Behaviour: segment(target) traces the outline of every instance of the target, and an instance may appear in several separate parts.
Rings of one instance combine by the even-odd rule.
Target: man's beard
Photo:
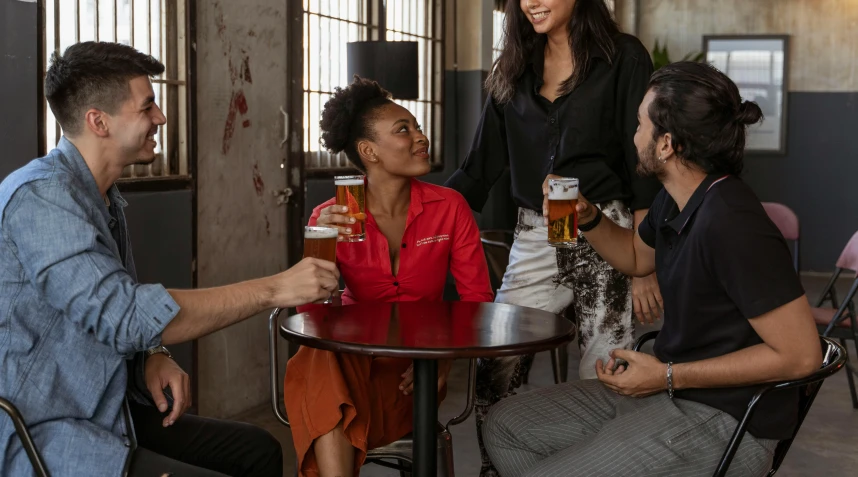
[[[636,173],[642,177],[653,177],[661,180],[665,175],[664,165],[656,158],[656,141],[652,139],[643,151],[638,151],[639,160],[636,169]]]

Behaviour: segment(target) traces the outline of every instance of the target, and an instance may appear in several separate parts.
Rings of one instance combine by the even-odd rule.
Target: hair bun
[[[375,81],[361,78],[355,74],[353,83],[345,88],[336,87],[332,96],[325,104],[321,115],[320,126],[322,131],[320,142],[325,148],[333,153],[338,153],[346,149],[354,138],[352,133],[353,125],[358,117],[366,110],[367,106],[381,99],[390,99],[390,93],[385,90]]]
[[[750,101],[743,101],[739,107],[736,121],[746,126],[758,123],[763,119],[763,114],[757,103]]]

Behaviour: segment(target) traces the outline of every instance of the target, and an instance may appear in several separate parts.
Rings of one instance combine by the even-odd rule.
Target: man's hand
[[[305,258],[293,267],[272,277],[273,289],[273,306],[284,308],[295,307],[311,303],[321,303],[338,292],[340,275],[334,263],[313,258]]]
[[[587,201],[579,191],[577,207],[578,215],[578,221],[579,225],[582,225],[592,221],[596,214],[596,207]],[[542,186],[543,196],[543,208],[544,226],[549,224],[548,198],[550,189],[548,183],[549,179],[554,179],[561,178],[561,176],[550,174],[545,178]]]
[[[147,387],[159,411],[166,412],[169,406],[163,391],[169,385],[173,398],[173,408],[169,416],[165,417],[162,424],[165,428],[171,425],[189,408],[192,401],[189,377],[174,361],[165,354],[159,353],[147,358],[145,364],[145,378]]]
[[[652,355],[623,349],[615,349],[610,354],[611,358],[605,365],[601,360],[597,360],[596,365],[597,378],[611,390],[621,395],[635,397],[645,397],[667,389],[667,366]],[[619,359],[628,363],[613,370]]]
[[[641,278],[632,278],[632,282],[631,286],[632,292],[634,314],[641,324],[652,324],[659,319],[663,311],[663,300],[660,291],[659,285],[655,273]]]
[[[438,390],[440,391],[444,385],[445,385],[453,364],[453,360],[438,360]],[[403,380],[398,388],[403,392],[403,394],[408,395],[413,393],[414,380],[413,371],[413,362],[402,376]]]

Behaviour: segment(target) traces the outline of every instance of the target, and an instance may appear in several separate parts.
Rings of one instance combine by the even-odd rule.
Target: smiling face
[[[571,19],[576,0],[520,0],[520,8],[533,26],[536,33],[543,34],[549,34],[559,30],[565,32]]]
[[[156,136],[158,127],[166,123],[166,119],[162,112],[155,102],[154,92],[149,77],[141,76],[129,80],[129,95],[115,114],[107,114],[106,119],[109,130],[109,140],[113,150],[117,151],[124,164],[148,164],[153,162],[155,158]]]
[[[395,103],[390,103],[379,107],[373,113],[372,123],[373,139],[364,141],[358,148],[361,152],[364,163],[370,173],[379,166],[390,175],[404,177],[418,177],[429,173],[431,169],[429,150],[429,141],[414,117],[408,110]]]

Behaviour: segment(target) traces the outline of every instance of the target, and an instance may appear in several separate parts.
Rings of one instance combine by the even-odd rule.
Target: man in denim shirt
[[[231,475],[280,476],[283,468],[280,446],[267,432],[248,425],[182,415],[191,401],[187,375],[171,360],[162,346],[193,340],[274,307],[291,307],[327,299],[337,288],[339,275],[333,263],[309,259],[278,275],[211,289],[167,290],[162,285],[137,283],[123,209],[125,203],[114,184],[126,166],[154,161],[155,133],[166,120],[155,102],[150,78],[165,71],[160,62],[125,45],[87,42],[69,47],[63,56],[55,55],[46,76],[45,92],[53,112],[65,132],[57,148],[10,175],[0,186],[0,387],[0,396],[11,400],[22,413],[51,474],[59,476],[159,475],[170,472],[186,477]],[[0,475],[29,475],[33,471],[9,418],[0,416]],[[169,385],[174,399],[171,413],[162,390]]]

